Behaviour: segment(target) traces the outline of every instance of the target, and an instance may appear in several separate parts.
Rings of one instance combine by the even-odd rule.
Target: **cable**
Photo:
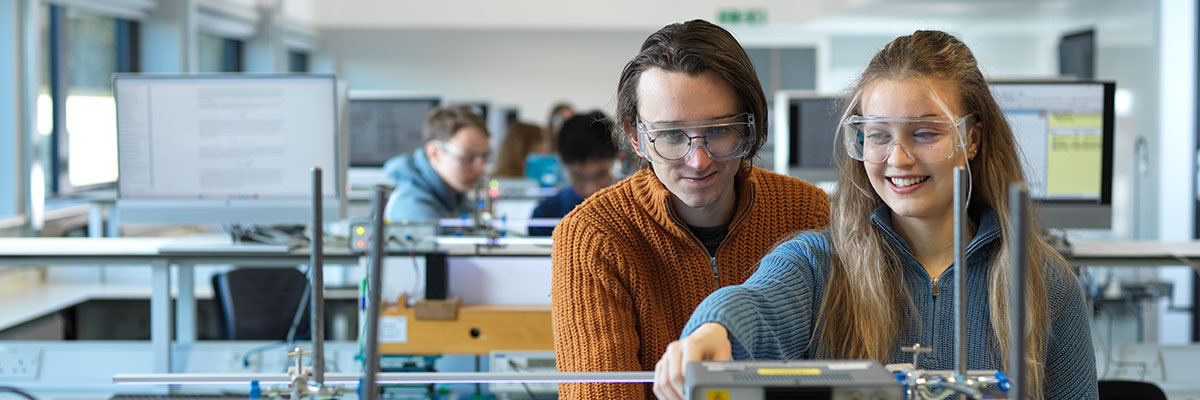
[[[242,361],[243,367],[249,367],[249,358],[255,354],[265,351],[271,348],[279,346],[288,344],[288,341],[281,341],[258,346],[247,351],[243,356]],[[302,334],[298,335],[297,339],[306,339],[311,336],[308,334]]]
[[[25,398],[29,400],[36,400],[38,399],[31,394],[15,387],[9,386],[0,386],[0,392],[10,392]]]
[[[526,382],[520,382],[526,392],[529,396],[531,400],[539,400]],[[516,363],[513,359],[509,358],[508,361],[510,367],[514,369],[514,371],[519,373],[522,372],[520,367]]]

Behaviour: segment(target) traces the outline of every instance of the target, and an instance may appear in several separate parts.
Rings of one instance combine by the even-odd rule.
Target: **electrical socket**
[[[41,358],[41,349],[0,349],[0,380],[34,380],[38,378]]]

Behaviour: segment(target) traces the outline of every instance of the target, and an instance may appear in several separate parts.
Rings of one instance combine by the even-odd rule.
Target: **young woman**
[[[846,151],[839,161],[840,177],[832,198],[831,231],[803,233],[781,245],[763,259],[756,273],[742,285],[727,287],[711,294],[695,311],[684,330],[684,338],[671,344],[656,367],[654,391],[661,399],[683,398],[683,363],[696,360],[759,359],[871,359],[886,363],[910,362],[911,356],[900,348],[918,343],[934,350],[920,357],[921,369],[954,369],[953,314],[954,274],[966,271],[968,369],[1005,369],[1010,344],[1008,299],[1010,267],[1007,237],[1014,232],[1008,221],[1007,186],[1025,179],[1013,134],[966,45],[950,35],[939,31],[920,31],[896,39],[875,55],[857,82],[838,133]],[[1027,296],[1027,364],[1033,398],[1097,398],[1097,385],[1089,317],[1081,290],[1065,260],[1045,242],[1033,238]],[[953,265],[953,167],[967,166],[971,183],[965,269]]]

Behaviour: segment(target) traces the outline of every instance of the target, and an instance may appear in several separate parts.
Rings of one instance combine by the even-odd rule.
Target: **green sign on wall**
[[[767,19],[767,13],[765,9],[723,9],[718,11],[717,20],[720,25],[766,25]]]

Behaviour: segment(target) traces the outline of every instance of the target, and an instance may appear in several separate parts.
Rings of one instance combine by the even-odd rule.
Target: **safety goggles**
[[[848,155],[855,160],[874,163],[881,163],[887,160],[898,146],[910,158],[919,163],[928,163],[949,159],[968,142],[976,119],[972,114],[955,119],[944,117],[866,117],[855,115],[847,118],[841,125],[840,130]]]
[[[463,165],[470,165],[477,163],[486,164],[490,157],[490,152],[474,153],[470,153],[470,154],[461,148],[447,141],[438,141],[437,144],[439,148],[453,156]]]
[[[753,114],[747,112],[733,116],[705,121],[673,122],[645,122],[638,119],[637,126],[639,146],[642,150],[641,156],[652,162],[673,164],[683,162],[699,146],[714,160],[723,161],[746,156],[755,143],[755,122]]]

